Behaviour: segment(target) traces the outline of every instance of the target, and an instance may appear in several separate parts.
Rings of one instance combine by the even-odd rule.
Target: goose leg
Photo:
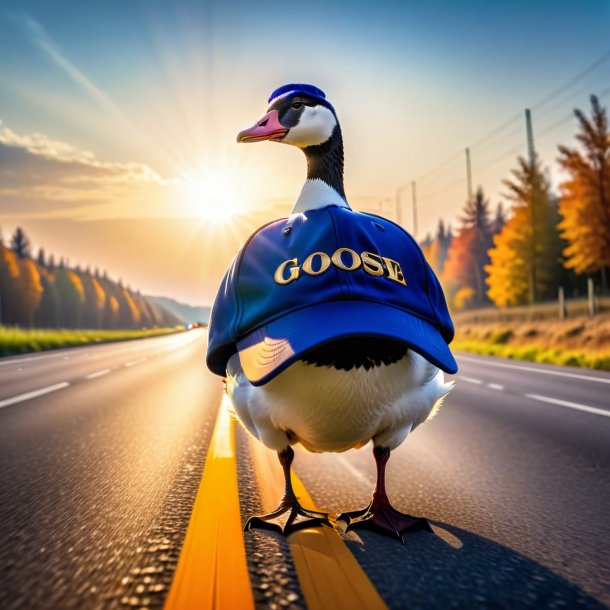
[[[387,496],[385,488],[385,468],[390,455],[390,449],[383,447],[375,447],[373,451],[377,469],[377,480],[371,503],[365,509],[341,513],[338,518],[347,522],[346,531],[353,529],[369,529],[398,539],[404,544],[403,534],[408,531],[420,530],[433,531],[427,519],[419,518],[404,514],[394,509]]]
[[[244,527],[245,531],[255,528],[267,529],[278,532],[286,536],[293,532],[303,528],[312,527],[324,524],[331,525],[327,513],[304,509],[300,504],[292,486],[290,471],[294,455],[294,450],[290,446],[277,453],[283,469],[285,481],[285,491],[278,507],[273,511],[264,515],[250,517]]]

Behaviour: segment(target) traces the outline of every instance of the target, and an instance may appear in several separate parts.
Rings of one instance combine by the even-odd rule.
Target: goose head
[[[266,114],[251,127],[240,132],[236,138],[239,143],[257,142],[267,140],[289,144],[305,150],[309,147],[322,145],[331,139],[335,130],[339,130],[339,124],[333,107],[325,98],[324,93],[319,89],[311,85],[292,84],[282,86],[274,91],[268,100],[269,104]]]
[[[289,84],[276,89],[270,96],[266,113],[251,127],[240,132],[237,137],[237,143],[250,143],[264,141],[272,141],[296,146],[304,152],[307,160],[307,181],[301,196],[309,199],[315,190],[317,195],[322,192],[316,183],[321,182],[324,187],[329,187],[335,192],[330,194],[330,199],[337,195],[342,204],[346,206],[343,182],[343,168],[344,164],[342,134],[335,110],[327,100],[324,93],[315,86],[303,84]],[[328,200],[329,194],[325,195]]]

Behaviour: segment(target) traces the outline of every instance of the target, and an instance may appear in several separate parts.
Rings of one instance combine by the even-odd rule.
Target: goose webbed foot
[[[273,511],[264,515],[250,517],[246,523],[244,529],[248,531],[253,528],[259,528],[275,531],[285,536],[301,529],[323,525],[331,525],[328,513],[320,512],[306,509],[301,506],[296,496],[292,495],[283,497],[278,507]]]
[[[337,519],[347,521],[346,531],[353,529],[366,529],[378,532],[391,537],[397,538],[404,544],[403,534],[410,531],[423,530],[433,533],[433,531],[427,519],[414,517],[400,512],[391,505],[385,490],[385,468],[390,455],[390,449],[386,447],[375,447],[373,451],[377,469],[377,479],[372,501],[367,508],[356,511],[346,512],[339,515]]]
[[[255,528],[260,528],[275,531],[285,536],[301,529],[323,525],[332,526],[328,513],[306,509],[302,507],[293,489],[290,474],[290,469],[294,456],[294,452],[290,446],[283,450],[278,452],[278,457],[283,469],[285,482],[285,492],[278,507],[273,511],[264,515],[250,517],[244,526],[245,532]]]
[[[346,532],[352,529],[368,529],[398,539],[404,544],[403,534],[410,531],[423,530],[431,532],[433,531],[427,519],[414,517],[400,512],[394,508],[386,497],[380,499],[376,498],[364,509],[341,513],[337,519],[347,522]]]

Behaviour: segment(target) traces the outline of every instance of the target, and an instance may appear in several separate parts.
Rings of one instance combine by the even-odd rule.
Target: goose
[[[401,227],[380,216],[354,211],[347,202],[343,181],[344,160],[342,134],[335,110],[320,88],[305,84],[287,84],[273,91],[265,116],[236,136],[239,143],[270,141],[296,146],[305,153],[308,175],[289,216],[258,228],[241,248],[222,280],[211,313],[206,361],[210,370],[226,379],[226,389],[236,416],[248,432],[277,454],[284,473],[285,491],[277,509],[267,514],[250,517],[244,528],[268,528],[287,535],[302,527],[337,524],[333,516],[302,507],[292,487],[290,471],[297,442],[310,452],[342,452],[372,442],[377,475],[371,502],[360,510],[341,513],[336,519],[347,522],[346,530],[363,527],[402,540],[408,530],[432,530],[426,519],[402,513],[391,505],[385,487],[385,468],[391,453],[420,425],[435,415],[454,382],[445,382],[444,373],[454,374],[458,368],[448,346],[455,333],[441,287],[415,240]]]

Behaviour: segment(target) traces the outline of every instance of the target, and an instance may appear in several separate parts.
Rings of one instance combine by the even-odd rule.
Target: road
[[[205,331],[193,331],[165,337],[0,360],[0,607],[4,609],[161,607],[170,585],[198,487],[223,385],[204,368]],[[343,538],[390,608],[604,608],[610,599],[610,374],[461,355],[455,387],[437,417],[420,428],[392,455],[388,468],[388,492],[398,508],[430,518],[437,536],[421,532],[409,535],[404,545],[369,532],[347,533]],[[338,512],[357,508],[367,503],[374,481],[373,462],[369,447],[343,454],[310,454],[297,450],[295,470],[319,506]],[[260,607],[305,607],[286,542],[267,532],[252,532],[244,537],[255,597]],[[239,486],[243,517],[258,510],[259,501],[245,434],[238,430]]]

